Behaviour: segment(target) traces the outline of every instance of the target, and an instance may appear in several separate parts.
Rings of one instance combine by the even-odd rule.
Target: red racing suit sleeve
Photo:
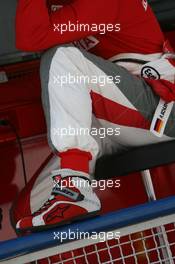
[[[168,103],[175,101],[175,84],[170,82],[170,81],[162,79],[158,80],[153,80],[146,78],[145,79],[145,80],[152,88],[155,93],[161,98]]]
[[[92,30],[72,31],[68,31],[68,30],[61,34],[60,32],[54,30],[56,25],[61,25],[70,23],[75,24],[88,24],[90,25],[95,23],[96,25],[103,24],[114,24],[117,18],[117,6],[118,0],[108,0],[108,5],[106,5],[106,0],[76,0],[72,3],[64,6],[58,10],[54,12],[49,12],[47,7],[46,0],[19,0],[18,3],[16,15],[16,47],[21,50],[28,51],[39,51],[44,50],[56,45],[60,44],[67,43],[81,39],[90,35],[95,35],[100,32]]]

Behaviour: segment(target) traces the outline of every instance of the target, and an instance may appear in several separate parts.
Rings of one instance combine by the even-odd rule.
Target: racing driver
[[[17,230],[35,230],[47,228],[98,214],[101,208],[101,204],[90,183],[90,175],[94,172],[90,168],[90,164],[95,164],[96,158],[106,153],[119,152],[132,147],[171,140],[175,137],[175,113],[174,102],[175,98],[174,85],[175,75],[173,55],[173,51],[170,45],[166,40],[152,11],[146,0],[76,0],[68,1],[18,0],[16,19],[16,45],[18,49],[30,52],[42,52],[41,71],[42,98],[47,122],[49,142],[51,147],[61,161],[58,170],[51,171],[52,185],[52,190],[44,204],[29,215],[21,218],[17,223]],[[105,137],[101,136],[99,132],[103,128],[106,132]]]

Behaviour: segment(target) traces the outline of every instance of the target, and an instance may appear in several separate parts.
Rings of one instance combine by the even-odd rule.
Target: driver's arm
[[[54,24],[65,24],[69,21],[75,24],[79,23],[90,24],[94,23],[99,24],[104,23],[108,24],[109,23],[114,24],[117,18],[117,0],[75,0],[72,4],[66,5],[60,9],[55,12],[48,12],[45,0],[19,0],[18,3],[16,18],[16,48],[27,51],[40,51],[49,48],[58,44],[68,43],[85,37],[89,35],[94,35],[98,33],[93,31],[77,31],[71,32],[67,31],[62,34],[56,30],[54,31],[55,27]]]

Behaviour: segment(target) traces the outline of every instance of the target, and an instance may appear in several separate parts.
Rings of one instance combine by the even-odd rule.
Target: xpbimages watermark
[[[89,233],[91,232],[83,232],[78,229],[75,231],[71,231],[69,228],[67,232],[55,232],[53,233],[54,237],[54,240],[58,239],[61,243],[67,240],[76,240],[91,239],[98,240],[98,242],[104,242],[108,240],[117,239],[115,240],[120,240],[120,232],[118,231],[112,232],[98,232],[100,233],[94,232],[96,231]]]
[[[103,191],[108,188],[114,188],[119,189],[121,186],[121,180],[119,179],[112,180],[112,179],[105,180],[101,180],[97,181],[98,180],[92,179],[90,182],[89,180],[85,181],[85,180],[80,178],[78,182],[72,178],[69,177],[68,179],[62,179],[62,180],[58,182],[55,179],[54,182],[54,187],[58,188],[60,190],[64,190],[67,188],[72,188],[76,187],[83,188],[89,188],[91,185],[91,188],[97,188],[102,191]]]
[[[63,138],[66,136],[97,136],[102,139],[103,139],[108,136],[120,136],[120,127],[113,128],[111,127],[107,128],[103,127],[99,128],[92,127],[91,129],[87,128],[81,128],[83,127],[77,128],[75,128],[69,125],[68,127],[56,128],[52,128],[51,130],[51,134],[54,136],[58,136],[62,138]]]
[[[84,84],[88,85],[97,84],[101,86],[103,86],[111,84],[120,84],[121,80],[121,77],[118,75],[113,76],[101,75],[73,75],[70,73],[69,73],[65,75],[61,75],[53,76],[53,84],[57,84],[61,86],[61,87],[66,84]]]
[[[120,23],[112,24],[108,24],[102,23],[98,24],[94,23],[90,24],[86,23],[79,23],[79,21],[76,21],[76,23],[71,23],[73,22],[69,21],[66,23],[58,24],[54,24],[54,32],[59,32],[60,34],[64,34],[64,32],[95,32],[100,34],[104,34],[107,32],[119,32],[121,29],[121,25]]]

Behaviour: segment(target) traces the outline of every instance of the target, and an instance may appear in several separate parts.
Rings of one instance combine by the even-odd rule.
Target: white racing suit
[[[164,135],[160,137],[155,136],[150,130],[152,120],[160,99],[153,91],[151,87],[141,78],[133,75],[140,75],[144,67],[154,65],[161,75],[171,72],[171,78],[174,78],[175,68],[164,59],[160,53],[151,55],[124,54],[116,56],[108,60],[103,59],[71,45],[65,45],[48,50],[42,59],[41,70],[41,78],[43,93],[43,102],[47,120],[50,144],[59,152],[64,152],[70,149],[80,149],[91,153],[94,160],[100,155],[104,153],[109,153],[134,146],[139,146],[162,141],[171,140],[175,137],[175,109],[173,103],[168,114],[164,131]],[[127,62],[122,61],[122,57],[133,57],[139,58],[139,63]],[[106,129],[104,135],[100,135],[100,128]],[[81,76],[86,77],[86,81],[79,80]],[[106,81],[102,84],[100,81],[103,77]],[[144,60],[149,63],[142,66]],[[87,133],[83,133],[81,129],[85,129]],[[61,84],[61,77],[65,79]],[[94,128],[99,128],[95,133]],[[73,76],[78,78],[73,80]],[[93,132],[89,134],[87,131]],[[93,79],[96,75],[96,80]]]
[[[96,158],[106,153],[118,152],[131,147],[171,140],[175,139],[175,108],[173,103],[171,110],[167,116],[166,124],[163,136],[157,136],[149,130],[156,110],[159,105],[160,97],[155,94],[150,86],[141,78],[133,75],[140,75],[146,61],[149,61],[146,66],[155,64],[156,61],[156,67],[160,67],[156,60],[161,61],[162,54],[144,55],[136,55],[140,63],[121,61],[124,55],[126,59],[126,53],[111,59],[112,61],[103,59],[70,45],[65,45],[50,49],[44,54],[41,64],[41,78],[43,94],[43,101],[48,127],[48,135],[51,146],[57,151],[60,152],[73,148],[88,151],[92,154],[93,158],[91,162],[91,174],[93,171]],[[15,223],[23,217],[30,214],[40,208],[48,198],[52,189],[52,180],[49,176],[52,170],[58,169],[58,156],[56,155],[49,158],[41,169],[31,180],[26,187],[20,194],[16,203],[13,208],[13,217]],[[171,73],[172,81],[174,77],[174,68],[166,62],[162,66],[163,72]],[[86,76],[86,81],[77,82],[67,76]],[[133,57],[133,54],[127,54],[127,59]],[[63,76],[62,83],[60,77]],[[89,133],[92,129],[93,133]]]

